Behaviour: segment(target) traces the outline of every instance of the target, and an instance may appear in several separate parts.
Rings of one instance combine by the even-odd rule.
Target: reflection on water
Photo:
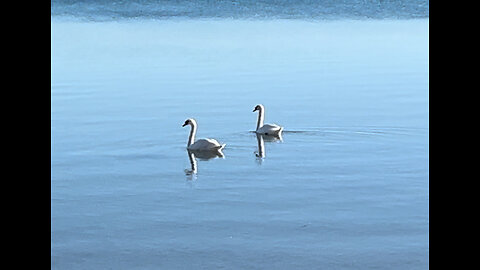
[[[257,134],[256,134],[258,146],[258,151],[254,152],[256,156],[256,157],[260,158],[259,161],[260,159],[265,157],[265,151],[263,135]]]
[[[186,169],[184,170],[186,175],[187,175],[189,180],[191,180],[196,179],[196,175],[198,170],[197,159],[197,158],[203,161],[207,161],[209,160],[217,157],[224,158],[225,156],[221,150],[210,151],[206,151],[192,150],[187,149],[187,151],[189,159],[191,165],[191,169],[190,170]]]
[[[276,142],[278,141],[283,142],[283,138],[282,138],[281,134],[280,134],[276,136],[272,135],[268,135],[256,134],[258,147],[258,151],[254,151],[258,163],[261,164],[266,155],[265,151],[265,147],[264,143],[265,141],[270,142]]]
[[[189,177],[189,180],[193,180],[192,178],[196,176],[197,170],[197,161],[196,161],[194,153],[188,150],[187,151],[191,166],[191,170],[186,169],[184,170],[186,175]]]

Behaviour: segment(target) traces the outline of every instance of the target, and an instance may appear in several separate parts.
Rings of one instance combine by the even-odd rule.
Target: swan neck
[[[191,129],[187,145],[187,147],[194,143],[196,133],[197,129],[197,128],[196,124],[192,123],[191,125]]]
[[[257,125],[257,130],[261,127],[263,126],[264,122],[264,110],[262,107],[259,111]]]

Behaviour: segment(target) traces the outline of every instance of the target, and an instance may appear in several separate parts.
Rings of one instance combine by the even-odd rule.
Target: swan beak
[[[255,107],[254,110],[252,112],[258,111],[257,110]]]
[[[188,124],[185,123],[181,126],[184,127]]]

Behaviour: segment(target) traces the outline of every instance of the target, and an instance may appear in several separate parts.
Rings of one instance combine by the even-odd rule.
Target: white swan
[[[259,112],[256,131],[257,134],[272,135],[280,135],[283,129],[284,128],[275,124],[264,124],[264,119],[265,109],[263,105],[259,104],[258,106],[257,104],[253,111],[254,112],[258,110]]]
[[[188,141],[187,145],[187,149],[195,151],[220,151],[227,145],[225,144],[220,144],[217,140],[213,139],[200,139],[196,141],[195,142],[195,137],[197,129],[197,124],[195,120],[191,118],[186,120],[182,127],[189,125],[191,126],[191,130]]]

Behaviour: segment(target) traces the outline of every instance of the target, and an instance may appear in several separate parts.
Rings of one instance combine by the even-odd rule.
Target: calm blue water
[[[336,20],[316,21],[300,20],[175,19],[157,20],[142,19],[83,22],[52,16],[51,158],[51,264],[54,269],[428,269],[428,19],[390,20]],[[214,138],[227,145],[224,158],[202,159],[195,157],[197,174],[190,174],[191,164],[186,147],[189,129],[180,127],[189,116],[199,123],[198,136]],[[254,132],[257,116],[252,110],[258,102],[266,106],[266,121],[285,126],[283,141],[263,141],[265,158],[258,158],[259,145]]]

